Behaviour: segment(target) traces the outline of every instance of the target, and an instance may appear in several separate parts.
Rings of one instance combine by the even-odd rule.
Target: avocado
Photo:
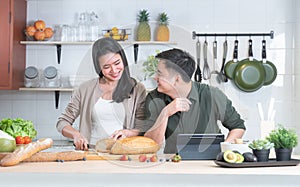
[[[216,156],[216,160],[219,161],[224,161],[223,157],[224,153],[225,152],[221,152],[217,154],[219,155]]]
[[[231,163],[235,163],[237,161],[237,157],[236,153],[232,152],[234,151],[228,150],[226,152],[225,150],[223,157],[226,162]]]
[[[242,163],[244,160],[244,156],[238,153],[235,153],[237,157],[237,159],[236,163]]]
[[[231,150],[235,153],[237,153],[241,155],[241,153],[240,152],[236,150]]]
[[[245,152],[245,154],[244,152],[242,156],[244,156],[244,161],[249,162],[257,162],[257,158],[253,153],[249,152]]]

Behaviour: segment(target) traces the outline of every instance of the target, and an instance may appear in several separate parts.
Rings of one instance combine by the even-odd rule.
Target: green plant
[[[271,132],[267,138],[270,142],[274,143],[275,148],[288,148],[288,149],[296,147],[298,143],[298,137],[295,131],[291,129],[287,129],[285,128],[281,125],[278,125],[280,126],[276,129],[271,131]]]
[[[148,56],[146,61],[143,64],[143,68],[144,66],[143,70],[145,73],[145,80],[147,77],[151,77],[156,73],[157,69],[158,59],[156,59],[154,55],[149,55],[151,56]],[[156,53],[159,53],[159,51],[156,51]]]
[[[257,139],[259,140],[254,140],[247,146],[250,148],[255,150],[270,149],[274,147],[274,144],[269,141],[265,139]]]

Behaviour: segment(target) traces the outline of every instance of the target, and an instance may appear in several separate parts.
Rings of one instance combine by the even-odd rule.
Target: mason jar
[[[30,66],[25,69],[24,78],[24,86],[27,87],[40,87],[39,71],[36,67],[32,66]]]
[[[59,78],[58,71],[55,67],[51,66],[49,66],[45,68],[43,72],[44,76],[44,83],[45,87],[60,87],[60,83]]]

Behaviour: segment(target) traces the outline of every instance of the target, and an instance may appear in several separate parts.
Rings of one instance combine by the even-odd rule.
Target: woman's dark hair
[[[166,68],[174,70],[180,74],[183,80],[183,81],[187,82],[191,81],[191,78],[195,70],[195,61],[192,56],[188,53],[179,49],[174,48],[166,51],[164,51],[156,55],[156,58],[164,60]]]
[[[130,93],[132,93],[133,89],[136,84],[136,83],[135,79],[131,78],[128,66],[128,62],[125,53],[123,49],[118,42],[113,39],[109,38],[102,38],[94,42],[92,50],[92,56],[95,69],[100,78],[104,77],[103,76],[101,68],[99,65],[99,57],[100,57],[109,53],[115,53],[120,55],[124,65],[124,70],[120,79],[113,93],[112,99],[116,102],[121,102],[125,99],[129,98],[130,97]]]

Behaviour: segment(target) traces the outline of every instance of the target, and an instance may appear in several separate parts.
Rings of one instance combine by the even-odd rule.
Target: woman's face
[[[121,57],[120,54],[116,53],[109,53],[105,55],[99,57],[99,64],[103,74],[105,78],[112,81],[116,81],[120,79],[122,75],[124,69],[124,65]]]

